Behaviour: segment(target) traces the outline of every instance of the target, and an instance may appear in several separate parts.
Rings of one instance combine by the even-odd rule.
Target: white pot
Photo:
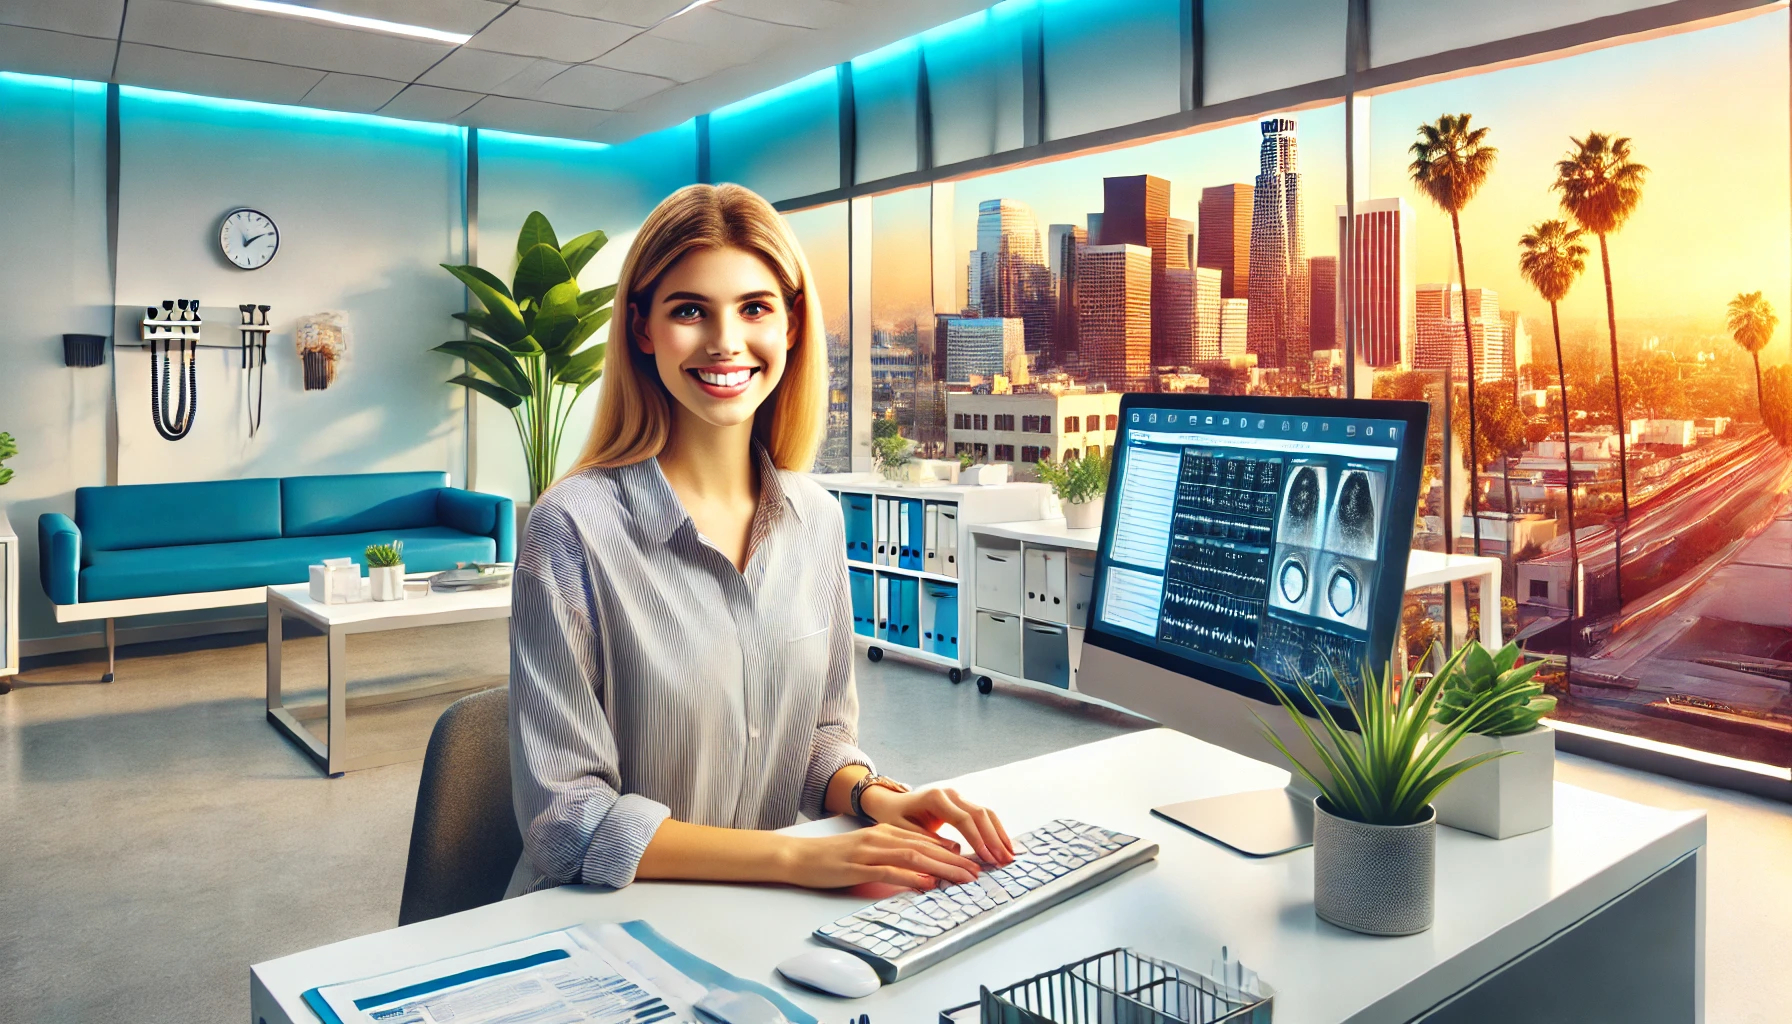
[[[1407,826],[1372,825],[1333,815],[1322,797],[1315,800],[1313,848],[1315,913],[1322,919],[1343,928],[1369,935],[1393,936],[1413,934],[1430,928],[1434,918],[1435,880],[1436,812],[1428,807],[1426,820]]]
[[[1004,484],[1008,481],[1010,466],[1005,464],[979,464],[960,470],[959,482],[963,484],[982,486],[994,486]]]
[[[389,601],[404,600],[406,596],[404,585],[405,566],[400,565],[385,567],[373,567],[369,568],[370,592],[371,598],[376,601]]]
[[[1074,529],[1083,529],[1098,528],[1102,525],[1103,512],[1105,504],[1105,494],[1094,496],[1086,501],[1081,502],[1061,501],[1067,528]]]
[[[1523,734],[1499,737],[1470,734],[1463,736],[1446,758],[1452,764],[1485,752],[1505,750],[1517,751],[1465,772],[1434,799],[1440,824],[1500,840],[1550,827],[1553,821],[1553,772],[1555,761],[1554,731],[1544,724]]]

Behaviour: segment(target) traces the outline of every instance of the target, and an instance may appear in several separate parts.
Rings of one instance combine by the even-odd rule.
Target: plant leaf
[[[480,393],[509,409],[516,409],[523,401],[523,397],[506,390],[493,382],[487,381],[465,374],[449,379],[448,383],[464,386]]]
[[[576,313],[578,292],[576,282],[568,280],[549,289],[543,299],[541,311],[537,314],[531,334],[545,351],[552,352],[563,349],[567,341],[580,324]]]
[[[513,354],[503,346],[480,339],[463,341],[452,341],[436,346],[434,350],[461,357],[504,389],[526,398],[534,393],[525,373]]]
[[[560,247],[560,252],[575,278],[588,262],[607,242],[607,236],[602,230],[594,230],[573,239]]]
[[[526,219],[519,233],[516,252],[519,258],[525,255],[529,250],[538,245],[547,245],[558,251],[559,245],[554,232],[547,218],[540,211],[532,211]]]
[[[514,292],[517,297],[534,300],[538,306],[545,304],[545,295],[552,288],[573,280],[570,270],[556,248],[546,244],[540,244],[532,247],[521,255],[514,277]]]
[[[612,302],[617,289],[616,283],[581,293],[578,297],[578,310],[580,316],[590,315]]]
[[[510,290],[500,278],[483,268],[473,265],[465,265],[463,269],[484,281],[491,287],[508,297],[514,298]]]
[[[488,283],[489,274],[475,273],[479,268],[441,264],[449,272],[463,283],[484,306],[487,315],[481,328],[500,342],[508,344],[528,332],[521,313],[511,296]]]
[[[558,383],[577,383],[583,380],[587,374],[599,372],[606,347],[604,343],[599,343],[572,354],[561,357],[557,367],[554,353],[549,353],[549,361],[554,380]]]

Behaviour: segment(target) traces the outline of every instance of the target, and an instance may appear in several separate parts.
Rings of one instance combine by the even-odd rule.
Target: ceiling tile
[[[664,118],[628,112],[616,112],[588,137],[593,141],[615,144],[626,142],[637,137],[669,126]]]
[[[832,0],[716,0],[714,10],[762,21],[814,29],[833,27],[854,13],[848,5]]]
[[[383,75],[407,80],[419,75],[451,50],[448,44],[320,24],[300,19],[169,0],[132,0],[127,9],[124,40],[186,50],[352,74]]]
[[[504,97],[486,97],[457,117],[456,123],[519,133],[571,138],[587,138],[611,115],[607,112]]]
[[[592,17],[639,27],[651,26],[687,7],[691,0],[520,0],[520,6],[549,10],[585,17]]]
[[[550,11],[518,7],[510,9],[466,44],[472,48],[543,57],[574,63],[590,60],[613,48],[638,32],[639,28],[602,20],[577,17]]]
[[[406,84],[379,78],[332,73],[327,75],[302,98],[302,105],[363,113],[374,113],[397,95]]]
[[[100,81],[110,78],[116,44],[111,40],[0,24],[0,67],[22,73]]]
[[[744,18],[710,7],[703,7],[661,24],[651,31],[652,36],[729,52],[730,64],[744,63],[780,44],[790,43],[810,34],[811,30]]]
[[[124,0],[0,0],[0,24],[35,28],[116,40],[123,16]]]
[[[486,93],[533,64],[533,58],[463,48],[455,50],[417,80],[423,84]]]
[[[127,42],[120,45],[116,76],[120,83],[213,96],[295,104],[324,76],[323,72],[251,60],[181,51]]]
[[[597,65],[643,74],[669,78],[681,82],[695,81],[746,59],[721,48],[706,48],[666,39],[651,33],[643,33],[592,62]]]
[[[407,87],[377,112],[383,115],[398,118],[427,121],[451,121],[482,98],[480,94],[414,84]]]
[[[470,34],[477,32],[510,5],[502,0],[301,0],[309,7],[446,31]]]
[[[542,86],[573,66],[548,60],[534,60],[524,69],[498,85],[485,91],[495,95],[521,99],[548,99],[537,95]],[[587,106],[591,105],[575,103],[571,105]]]
[[[619,110],[636,101],[676,85],[671,79],[643,75],[592,65],[581,65],[572,67],[545,84],[533,94],[535,98],[551,102],[609,110]]]

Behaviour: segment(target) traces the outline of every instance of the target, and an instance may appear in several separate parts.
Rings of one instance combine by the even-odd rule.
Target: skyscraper
[[[1085,247],[1078,262],[1078,325],[1080,353],[1094,380],[1117,390],[1138,390],[1149,382],[1151,366],[1151,253],[1147,248],[1131,245],[1101,245]]]
[[[1219,337],[1221,359],[1247,355],[1247,338],[1249,314],[1249,301],[1241,298],[1221,299],[1221,309]]]
[[[1077,315],[1078,254],[1089,242],[1088,233],[1082,227],[1066,224],[1050,225],[1051,250],[1050,254],[1055,293],[1055,317],[1052,335],[1052,351],[1047,363],[1061,367],[1078,351]]]
[[[1516,378],[1519,369],[1532,363],[1534,356],[1531,338],[1524,318],[1515,311],[1505,311],[1501,315],[1506,340],[1507,368],[1509,376]]]
[[[1463,332],[1464,294],[1459,284],[1421,284],[1415,292],[1416,340],[1413,367],[1420,370],[1449,371],[1451,380],[1466,380],[1468,371]],[[1499,312],[1497,291],[1471,287],[1466,298],[1469,333],[1474,349],[1476,383],[1501,379],[1505,375],[1508,359],[1504,325]]]
[[[1155,363],[1169,363],[1171,350],[1179,343],[1186,344],[1185,333],[1181,336],[1173,329],[1174,319],[1155,315],[1167,302],[1165,272],[1170,266],[1172,246],[1169,235],[1170,184],[1167,180],[1149,175],[1104,178],[1104,202],[1100,241],[1102,245],[1131,245],[1149,248],[1151,256],[1151,360]]]
[[[1346,238],[1347,208],[1337,205],[1340,252],[1352,251],[1350,293],[1340,297],[1340,304],[1349,305],[1355,356],[1359,362],[1374,367],[1405,367],[1413,365],[1415,340],[1414,273],[1416,248],[1414,211],[1401,197],[1366,200],[1355,205],[1356,226],[1353,251]]]
[[[1197,266],[1218,269],[1221,273],[1221,298],[1248,298],[1250,236],[1254,186],[1240,183],[1203,188],[1199,209],[1196,261]]]
[[[1296,137],[1297,121],[1284,117],[1261,121],[1260,173],[1256,176],[1250,239],[1248,348],[1265,368],[1301,367],[1310,362],[1308,330],[1309,290]]]
[[[1315,256],[1309,262],[1310,299],[1309,304],[1309,351],[1327,350],[1335,348],[1341,336],[1341,327],[1338,316],[1338,259],[1334,256]]]
[[[1152,313],[1154,325],[1165,342],[1153,353],[1153,366],[1191,366],[1195,363],[1194,326],[1196,295],[1196,284],[1194,270],[1172,266],[1166,269],[1162,283],[1154,292]]]
[[[1194,287],[1194,303],[1192,337],[1195,364],[1220,359],[1222,353],[1221,338],[1222,306],[1223,302],[1221,288],[1222,272],[1215,268],[1200,267],[1193,269]]]
[[[946,383],[953,385],[966,385],[979,382],[988,383],[998,374],[1009,374],[1011,365],[1017,358],[1024,365],[1024,324],[1017,318],[956,318],[945,322],[946,340]]]
[[[977,229],[977,248],[971,252],[967,267],[967,313],[983,317],[1012,317],[1024,320],[1027,351],[1040,354],[1049,348],[1053,314],[1050,275],[1038,225],[1030,208],[1017,200],[996,199],[980,202]]]

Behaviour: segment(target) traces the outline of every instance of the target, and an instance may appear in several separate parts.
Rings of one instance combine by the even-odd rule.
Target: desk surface
[[[1705,815],[1650,808],[1557,783],[1554,828],[1499,842],[1440,827],[1436,925],[1420,935],[1390,939],[1359,936],[1325,924],[1313,914],[1311,850],[1263,860],[1249,860],[1149,815],[1151,805],[1284,784],[1287,773],[1172,731],[1160,729],[1123,736],[972,774],[951,783],[966,796],[998,809],[1012,832],[1059,817],[1074,817],[1149,838],[1162,846],[1158,859],[905,981],[850,1003],[796,989],[774,976],[774,964],[810,945],[809,931],[866,903],[862,896],[768,887],[642,882],[617,891],[565,887],[272,960],[251,968],[252,1009],[270,1024],[316,1020],[298,997],[309,987],[375,974],[588,920],[646,919],[674,942],[736,974],[776,986],[826,1022],[868,1012],[875,1024],[931,1024],[938,1009],[975,1000],[979,983],[999,986],[1111,947],[1127,945],[1166,959],[1203,968],[1223,945],[1277,989],[1276,1023],[1406,1021],[1705,845]],[[814,834],[847,827],[835,818],[794,827]]]

